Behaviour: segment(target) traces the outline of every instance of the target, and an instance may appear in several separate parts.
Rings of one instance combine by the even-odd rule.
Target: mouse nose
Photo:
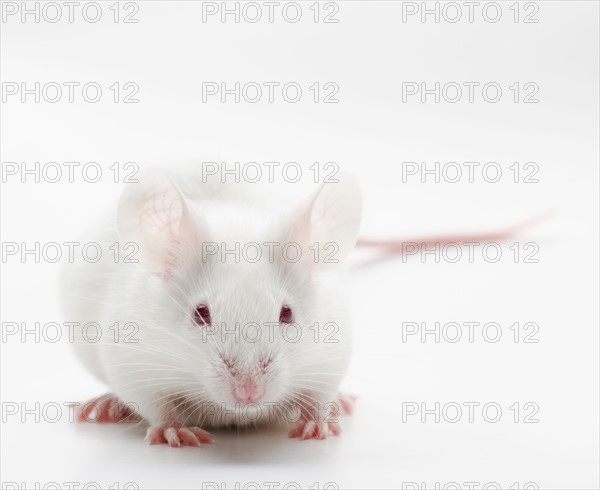
[[[254,380],[250,378],[246,378],[245,380],[236,383],[233,388],[233,395],[236,401],[244,404],[253,403],[257,401],[264,393],[264,389]]]

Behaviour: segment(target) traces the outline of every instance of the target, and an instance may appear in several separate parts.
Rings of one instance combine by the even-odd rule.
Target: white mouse
[[[61,289],[66,321],[77,322],[75,349],[79,358],[112,392],[82,406],[79,419],[112,422],[135,420],[150,424],[146,439],[151,444],[166,443],[174,447],[212,442],[213,438],[206,428],[287,421],[294,422],[290,437],[323,439],[341,432],[337,414],[351,411],[353,398],[338,396],[338,387],[346,371],[351,350],[351,332],[342,290],[341,264],[356,242],[360,223],[361,199],[357,182],[350,175],[340,174],[336,183],[325,183],[299,203],[291,204],[284,191],[275,202],[263,199],[264,189],[248,184],[222,184],[216,176],[207,182],[194,168],[184,172],[145,170],[137,183],[127,184],[116,210],[104,224],[94,226],[85,240],[99,242],[104,253],[101,261],[69,263],[63,273]],[[90,339],[90,324],[95,324],[94,339]]]

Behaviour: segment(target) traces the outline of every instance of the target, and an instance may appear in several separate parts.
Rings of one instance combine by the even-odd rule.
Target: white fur
[[[350,353],[351,335],[340,282],[340,268],[304,259],[311,244],[318,241],[322,257],[324,242],[339,242],[338,258],[342,259],[355,244],[360,218],[360,198],[355,181],[345,175],[340,183],[326,184],[300,204],[287,203],[285,192],[278,199],[280,209],[264,204],[264,195],[249,184],[226,185],[214,180],[203,184],[196,171],[187,169],[176,173],[146,172],[138,184],[129,184],[120,201],[118,216],[111,215],[104,226],[95,226],[85,240],[99,242],[105,252],[112,243],[133,241],[140,244],[139,263],[115,263],[111,254],[105,253],[101,262],[68,264],[62,279],[62,292],[66,321],[99,323],[103,338],[95,343],[84,340],[81,328],[77,329],[76,353],[83,363],[124,402],[133,404],[153,427],[169,422],[175,412],[186,425],[213,426],[265,421],[275,402],[280,407],[301,399],[322,405],[336,400],[338,386],[346,370]],[[203,261],[202,242],[212,241],[232,249],[235,244],[299,241],[304,249],[303,260],[295,264],[285,261],[276,253],[274,262],[269,260],[267,247],[262,246],[262,259],[255,263],[212,256]],[[232,398],[232,371],[226,367],[224,358],[235,364],[233,371],[254,376],[264,389],[257,416],[248,417]],[[302,335],[298,342],[284,341],[280,326],[265,328],[264,322],[277,322],[282,304],[291,305]],[[195,325],[191,316],[199,303],[209,305],[215,330]],[[118,341],[110,325],[132,322],[140,327],[133,337],[138,343],[125,342],[123,336],[133,330],[122,330]],[[260,324],[262,339],[251,342],[258,330],[240,330],[251,321]],[[324,342],[323,336],[332,333],[333,326],[323,329],[326,322],[332,322],[340,328],[332,337],[336,342]],[[320,340],[315,342],[315,329],[309,328],[318,321]],[[271,360],[264,373],[260,364]]]

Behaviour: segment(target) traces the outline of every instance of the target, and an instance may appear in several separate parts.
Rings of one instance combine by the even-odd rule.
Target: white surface
[[[412,238],[461,231],[496,230],[553,208],[557,214],[519,237],[519,242],[537,242],[539,264],[512,263],[506,246],[501,262],[422,263],[418,256],[386,262],[352,272],[356,349],[345,387],[361,396],[354,417],[344,419],[344,436],[322,442],[289,440],[279,430],[219,433],[214,447],[175,449],[145,446],[140,432],[119,426],[69,424],[66,411],[56,424],[9,416],[2,426],[2,482],[24,482],[27,488],[50,482],[97,482],[103,487],[132,481],[141,488],[200,488],[207,482],[258,484],[298,482],[302,487],[333,482],[341,488],[396,488],[409,481],[434,489],[437,483],[495,482],[502,488],[533,481],[541,488],[598,488],[598,6],[597,2],[539,2],[538,24],[512,23],[505,3],[504,19],[497,23],[401,22],[401,2],[340,2],[339,24],[201,22],[201,3],[141,2],[138,24],[2,22],[2,81],[95,81],[103,85],[131,81],[140,85],[139,104],[113,104],[108,95],[99,103],[24,103],[12,98],[2,106],[2,162],[98,161],[105,167],[116,161],[153,165],[185,160],[263,161],[334,162],[360,176],[365,200],[363,235]],[[82,228],[116,200],[121,187],[104,178],[101,183],[24,183],[10,177],[2,186],[2,241],[76,241]],[[21,342],[13,336],[2,344],[2,402],[21,404],[82,401],[103,392],[102,388],[77,364],[67,343]],[[57,265],[7,260],[2,271],[2,322],[63,322],[56,296]],[[304,85],[332,81],[340,85],[339,104],[290,103],[201,103],[201,81],[296,81]],[[540,184],[517,184],[503,178],[499,184],[401,182],[402,161],[498,161],[506,171],[511,162],[538,162]],[[507,90],[500,103],[402,103],[401,82],[497,81]],[[498,322],[504,329],[500,342],[435,342],[402,341],[401,322]],[[496,402],[503,408],[502,420],[492,425],[476,410],[474,422],[424,422],[413,416],[402,422],[402,403]],[[539,84],[539,104],[515,104],[507,87],[516,81]],[[513,343],[508,325],[533,321],[540,325],[537,344]],[[536,402],[538,423],[514,423],[508,406]]]

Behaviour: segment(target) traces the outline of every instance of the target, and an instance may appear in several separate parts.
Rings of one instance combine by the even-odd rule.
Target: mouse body
[[[213,441],[206,428],[291,421],[294,425],[289,436],[307,439],[339,434],[338,413],[351,411],[352,398],[338,396],[338,388],[350,362],[351,328],[344,299],[343,260],[356,244],[361,214],[361,198],[357,182],[350,175],[340,174],[337,182],[325,183],[298,202],[288,198],[285,191],[276,196],[276,186],[256,187],[249,183],[223,183],[218,175],[208,178],[192,168],[178,171],[145,170],[137,183],[126,184],[116,210],[102,223],[92,225],[84,241],[98,243],[104,255],[96,262],[82,260],[65,265],[61,280],[61,293],[66,321],[75,322],[75,352],[84,365],[112,391],[82,406],[79,419],[113,422],[133,420],[149,423],[147,442],[194,446]]]

